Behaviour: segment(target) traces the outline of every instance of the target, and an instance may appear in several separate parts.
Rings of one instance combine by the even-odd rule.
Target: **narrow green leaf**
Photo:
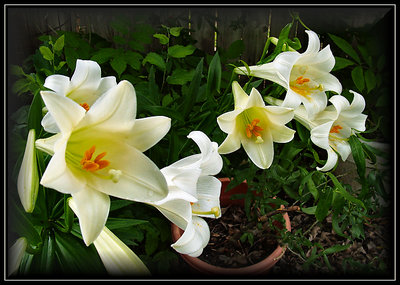
[[[42,99],[38,90],[34,95],[31,105],[29,109],[28,120],[28,129],[34,129],[37,136],[38,137],[40,136],[42,128],[41,124],[42,116],[42,112],[43,104]]]
[[[327,175],[330,177],[334,184],[336,188],[343,197],[347,200],[364,208],[365,210],[365,206],[364,203],[360,200],[356,198],[347,192],[346,190],[332,173],[328,172],[327,171]]]
[[[217,51],[213,57],[213,58],[210,63],[210,67],[209,67],[207,80],[206,97],[209,98],[211,97],[214,90],[215,90],[220,93],[221,75],[222,72],[221,67],[221,63],[219,55]]]
[[[50,230],[48,230],[48,231],[45,235],[44,241],[41,253],[40,255],[41,259],[40,265],[42,274],[43,273],[49,274],[53,273],[57,264],[56,256],[55,251],[55,240],[54,233]]]
[[[364,150],[363,149],[362,144],[359,140],[355,135],[353,135],[349,137],[349,143],[351,148],[351,152],[355,163],[357,167],[357,171],[361,179],[365,177],[366,170],[366,166]]]
[[[199,89],[199,87],[201,82],[203,67],[203,62],[204,58],[201,58],[196,68],[195,73],[189,87],[188,93],[188,97],[184,99],[183,106],[183,114],[185,118],[190,112],[196,100]]]
[[[376,78],[374,72],[370,69],[368,69],[364,74],[366,86],[367,88],[367,93],[368,93],[373,89],[375,88],[376,84]]]
[[[59,37],[56,41],[53,47],[54,51],[61,51],[64,47],[64,40],[65,36],[63,35]]]
[[[317,206],[313,206],[311,207],[301,207],[301,211],[302,211],[307,214],[310,215],[314,215],[316,211]]]
[[[364,74],[363,70],[361,66],[357,66],[352,70],[351,75],[353,81],[355,85],[360,92],[362,92],[365,86],[364,75]]]
[[[340,57],[335,57],[335,65],[332,71],[335,71],[346,68],[347,67],[355,64],[354,62],[348,59]]]
[[[357,53],[353,48],[350,43],[349,43],[344,39],[335,35],[328,33],[328,34],[335,44],[344,52],[351,57],[359,64],[361,63],[360,60],[360,59]]]
[[[320,221],[324,220],[327,215],[332,204],[333,192],[331,189],[323,189],[323,190],[319,192],[319,199],[316,210],[315,211],[315,217]]]
[[[107,228],[108,228],[111,230],[122,228],[124,228],[132,226],[136,226],[141,224],[148,223],[148,221],[144,220],[135,219],[121,218],[115,218],[109,217],[107,220],[106,224]]]

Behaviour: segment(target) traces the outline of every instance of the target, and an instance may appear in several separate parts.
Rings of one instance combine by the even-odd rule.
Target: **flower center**
[[[330,133],[339,133],[342,128],[340,125],[335,125],[334,127],[333,125],[330,131]]]
[[[110,164],[110,162],[106,160],[102,160],[102,159],[106,154],[106,152],[103,152],[96,156],[96,157],[93,162],[91,159],[96,149],[97,148],[93,145],[90,149],[86,150],[82,159],[80,163],[83,169],[90,172],[94,172],[98,170],[102,169],[106,167]]]
[[[323,89],[323,85],[321,84],[317,84],[313,81],[308,78],[303,78],[303,76],[300,76],[290,83],[290,87],[293,91],[309,100],[311,100],[311,96],[312,92],[317,90],[322,91]]]
[[[87,111],[89,111],[90,107],[86,102],[83,103],[79,105],[82,107]]]
[[[253,119],[253,121],[249,124],[247,124],[246,129],[246,134],[248,138],[251,138],[253,134],[255,137],[259,137],[262,135],[259,132],[263,130],[261,127],[257,126],[257,125],[260,121],[260,120],[256,118],[257,119]]]

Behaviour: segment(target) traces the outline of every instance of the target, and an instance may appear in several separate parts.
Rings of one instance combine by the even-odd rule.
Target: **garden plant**
[[[244,200],[243,215],[256,230],[247,229],[235,237],[249,251],[256,242],[256,231],[264,231],[267,225],[274,232],[279,245],[301,257],[305,268],[317,263],[330,268],[329,256],[349,249],[351,242],[342,242],[326,247],[308,240],[306,232],[282,229],[283,213],[297,212],[310,216],[318,223],[330,219],[331,230],[340,238],[350,241],[363,240],[365,224],[390,212],[390,151],[380,148],[380,143],[391,144],[393,131],[386,113],[391,96],[387,74],[387,58],[375,50],[366,37],[356,43],[335,34],[319,35],[317,30],[307,26],[296,16],[283,27],[278,35],[267,35],[261,58],[252,66],[239,58],[246,48],[240,40],[233,42],[228,49],[217,48],[213,55],[198,49],[188,27],[162,25],[157,30],[142,23],[133,25],[115,21],[113,28],[119,34],[110,41],[95,34],[59,30],[39,37],[41,44],[22,66],[12,66],[11,72],[17,77],[12,91],[27,102],[10,115],[9,145],[11,162],[8,213],[11,217],[8,230],[13,238],[8,249],[8,276],[13,278],[60,276],[65,277],[166,276],[170,273],[179,274],[180,253],[202,258],[212,236],[209,225],[221,219],[228,210],[220,206],[221,178],[229,177],[228,192],[246,180],[248,192],[231,197]],[[345,183],[336,172],[345,160],[354,162],[356,186]],[[171,222],[185,232],[175,243],[171,239]],[[292,32],[295,24],[306,33],[303,42]],[[390,265],[381,263],[376,270],[384,272]],[[386,167],[379,164],[382,159],[387,162]],[[151,43],[152,50],[144,49]]]

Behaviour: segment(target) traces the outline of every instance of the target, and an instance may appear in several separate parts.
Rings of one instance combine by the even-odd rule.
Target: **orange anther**
[[[301,76],[296,79],[296,83],[301,85],[302,84],[310,81],[310,79],[306,78],[303,79],[303,76]]]
[[[336,125],[331,128],[330,133],[339,133],[339,130],[343,128],[339,125]]]
[[[88,150],[86,150],[82,159],[80,163],[82,165],[82,169],[92,172],[99,170],[106,167],[110,164],[110,162],[106,160],[101,160],[106,154],[106,152],[103,152],[96,156],[96,157],[93,162],[91,160],[96,148],[97,147],[93,146]]]
[[[262,136],[261,135],[259,132],[263,130],[261,127],[257,126],[257,125],[260,121],[260,120],[256,118],[251,123],[247,125],[246,130],[246,134],[248,138],[251,138],[252,134],[253,135],[256,137]]]
[[[83,103],[79,105],[82,107],[87,111],[91,108],[90,107],[87,103]]]

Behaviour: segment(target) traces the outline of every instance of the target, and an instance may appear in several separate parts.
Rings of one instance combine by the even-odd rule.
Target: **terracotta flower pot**
[[[266,274],[283,255],[285,251],[279,244],[276,249],[268,256],[263,260],[255,264],[249,266],[236,268],[226,268],[213,265],[199,259],[185,254],[181,254],[182,258],[193,268],[201,273],[211,275],[251,275]],[[219,178],[222,183],[220,201],[222,208],[230,204],[236,204],[243,205],[243,200],[231,200],[230,197],[233,194],[242,193],[246,193],[247,189],[247,183],[244,182],[227,192],[225,190],[230,181],[229,178]],[[173,243],[180,238],[183,232],[180,228],[173,224],[171,224]],[[287,213],[284,213],[283,216],[286,222],[285,226],[288,231],[291,231],[291,226],[289,217]]]

